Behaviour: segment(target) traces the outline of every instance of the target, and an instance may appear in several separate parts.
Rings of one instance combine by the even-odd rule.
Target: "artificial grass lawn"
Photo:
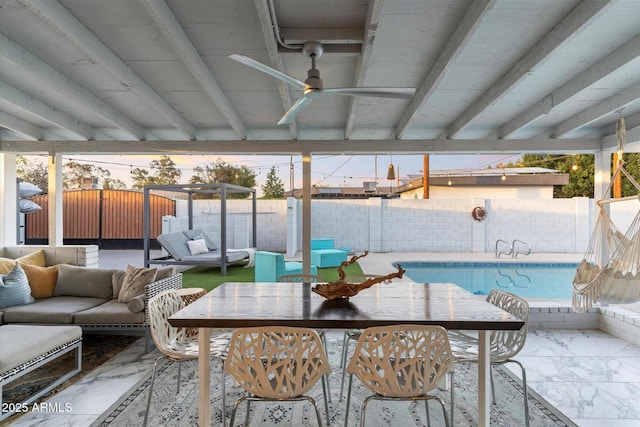
[[[227,266],[227,276],[221,276],[219,267],[204,267],[198,266],[182,272],[183,287],[187,288],[194,287],[203,288],[208,292],[224,282],[254,282],[254,277],[255,269],[252,267],[248,268],[244,268],[243,264],[237,264],[232,266]],[[318,274],[327,282],[335,281],[339,278],[337,266],[330,268],[318,268]],[[347,276],[363,274],[362,270],[358,263],[354,263],[345,267],[344,270]]]

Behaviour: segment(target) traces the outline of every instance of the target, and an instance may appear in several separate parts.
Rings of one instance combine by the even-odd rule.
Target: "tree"
[[[100,186],[105,189],[122,189],[127,187],[124,182],[118,179],[111,178],[111,172],[108,170],[94,165],[77,162],[73,160],[69,160],[63,164],[63,186],[65,190],[83,189],[83,182],[85,178],[96,178]]]
[[[263,198],[268,199],[280,199],[284,198],[284,193],[285,191],[284,184],[280,178],[276,174],[276,170],[275,166],[272,166],[266,178],[265,184],[261,186],[263,193]]]
[[[214,162],[207,162],[202,166],[195,166],[194,173],[189,182],[193,184],[207,184],[224,183],[237,185],[252,188],[256,186],[256,174],[244,165],[239,167],[228,164],[221,160]],[[246,198],[250,195],[247,193],[233,193],[228,195],[229,198]]]
[[[639,185],[640,183],[640,153],[623,153],[624,167]],[[639,192],[637,188],[633,184],[626,176],[622,176],[622,197],[637,195]]]
[[[162,155],[159,160],[152,160],[149,167],[153,174],[151,174],[147,169],[139,168],[134,168],[131,172],[133,183],[133,188],[142,188],[146,185],[172,185],[177,184],[182,173],[176,166],[176,164],[167,155]]]
[[[523,158],[513,163],[506,165],[499,165],[496,167],[518,167],[535,166],[558,170],[558,171],[570,174],[570,179],[567,185],[554,187],[554,198],[588,197],[594,198],[594,186],[595,160],[593,155],[573,155],[569,156],[537,155],[526,154],[521,157]],[[636,182],[640,182],[640,153],[625,153],[623,157],[625,164],[625,168],[630,174]],[[623,176],[622,179],[622,197],[637,195],[639,191],[631,182],[629,179]],[[612,162],[612,174],[615,168]]]
[[[48,188],[48,170],[44,162],[39,161],[35,161],[24,156],[18,155],[16,162],[16,176],[25,182],[28,182],[37,186],[46,193]]]

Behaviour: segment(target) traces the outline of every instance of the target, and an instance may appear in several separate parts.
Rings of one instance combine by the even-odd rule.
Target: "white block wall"
[[[349,247],[356,251],[389,252],[494,252],[496,240],[500,239],[512,242],[515,238],[529,244],[533,252],[584,253],[590,238],[597,209],[593,200],[585,198],[563,199],[390,199],[371,198],[367,199],[312,200],[312,237],[333,237],[337,247]],[[287,253],[292,258],[302,246],[302,200],[257,200],[257,249]],[[246,236],[233,236],[244,230],[251,231],[251,200],[227,200],[227,242],[245,241]],[[207,230],[215,241],[219,240],[219,201],[195,200],[194,205],[194,226]],[[614,222],[625,232],[640,207],[636,200],[608,205]],[[187,201],[178,201],[177,209],[179,230],[187,228]],[[487,219],[482,222],[475,222],[470,213],[475,206],[483,206],[487,211]],[[242,226],[234,226],[235,217],[243,217]]]

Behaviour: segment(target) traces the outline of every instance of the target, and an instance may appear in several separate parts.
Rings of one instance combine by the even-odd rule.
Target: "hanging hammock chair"
[[[577,269],[573,282],[573,295],[572,304],[574,311],[582,313],[586,311],[598,301],[602,303],[613,304],[626,304],[640,301],[640,207],[626,233],[622,233],[612,221],[606,209],[604,204],[635,199],[640,200],[640,195],[614,199],[606,199],[610,191],[614,181],[620,173],[624,174],[640,193],[640,186],[626,170],[621,155],[625,140],[624,119],[620,118],[617,125],[619,164],[609,186],[602,199],[597,202],[599,209],[599,214],[584,257]]]

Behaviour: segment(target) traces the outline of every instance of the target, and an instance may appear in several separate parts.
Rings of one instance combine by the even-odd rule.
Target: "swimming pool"
[[[480,263],[460,262],[401,262],[402,267],[406,270],[405,275],[416,282],[443,282],[454,283],[475,294],[486,295],[493,289],[501,289],[526,298],[555,299],[571,299],[573,288],[572,283],[578,263],[514,263],[484,262]]]

